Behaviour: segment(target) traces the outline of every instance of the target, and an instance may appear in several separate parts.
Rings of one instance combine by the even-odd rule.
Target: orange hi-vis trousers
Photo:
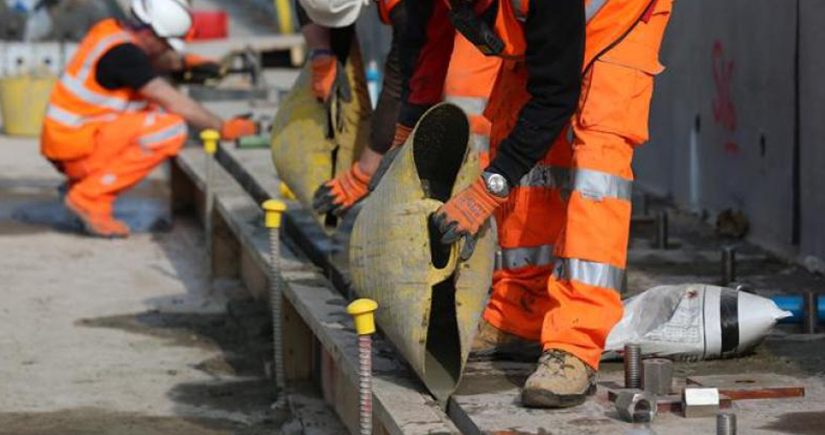
[[[56,162],[58,166],[69,179],[71,185],[70,195],[81,200],[83,206],[93,213],[99,215],[111,215],[114,202],[117,194],[137,184],[157,166],[169,157],[175,156],[185,143],[187,136],[187,126],[183,118],[177,115],[146,110],[148,111],[123,113],[111,121],[100,125],[94,136],[95,146],[92,153],[79,159]]]
[[[456,32],[453,51],[444,86],[444,101],[455,104],[463,109],[469,117],[471,129],[476,149],[479,153],[481,167],[485,168],[489,163],[489,157],[491,122],[483,115],[502,64],[502,59],[497,57],[484,55],[460,33]]]
[[[634,148],[648,139],[648,118],[654,78],[663,69],[658,61],[659,46],[670,15],[671,0],[659,0],[648,19],[639,22],[624,39],[596,60],[585,72],[579,106],[570,126],[556,141],[546,156],[511,191],[511,199],[495,213],[502,252],[502,268],[494,272],[492,297],[483,317],[495,327],[528,339],[540,341],[545,349],[559,349],[573,354],[597,370],[607,336],[624,312],[619,294],[624,282],[631,213],[632,159]],[[529,99],[526,89],[527,76],[522,62],[506,60],[501,79],[491,98],[502,98],[492,116],[492,152],[515,124],[520,107]]]

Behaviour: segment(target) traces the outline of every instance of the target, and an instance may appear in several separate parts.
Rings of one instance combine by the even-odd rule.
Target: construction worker
[[[183,39],[191,29],[192,17],[185,0],[133,0],[131,7],[132,17],[126,21],[104,20],[93,27],[82,41],[52,93],[47,110],[41,140],[41,151],[68,179],[68,190],[64,200],[66,207],[81,220],[89,234],[104,237],[128,237],[129,227],[112,216],[113,204],[118,194],[138,183],[159,164],[179,151],[187,137],[187,122],[198,128],[218,129],[226,141],[256,132],[255,123],[245,119],[223,120],[177,90],[158,75],[176,59],[182,64],[184,58],[179,55],[169,56],[171,50],[182,51],[184,47]]]
[[[378,0],[378,13],[382,22],[392,26],[393,37],[391,47],[386,59],[382,89],[373,116],[370,140],[356,163],[348,171],[329,181],[317,191],[313,200],[313,207],[320,213],[343,213],[368,194],[368,186],[383,157],[391,149],[404,143],[410,130],[395,130],[401,102],[400,46],[401,36],[405,21],[405,9],[399,6],[402,0]],[[300,0],[299,18],[304,10],[308,18],[302,30],[310,50],[310,59],[313,76],[313,92],[320,101],[325,101],[330,95],[335,79],[339,62],[352,38],[354,22],[361,10],[364,0],[350,0],[339,2],[328,0]],[[470,117],[472,130],[483,162],[488,154],[490,123],[482,114],[502,62],[499,58],[486,57],[458,33],[453,58],[443,91],[446,99],[463,108]],[[338,50],[331,46],[337,42]]]
[[[543,350],[535,371],[526,381],[521,396],[525,406],[554,408],[581,405],[595,390],[595,376],[607,335],[623,315],[619,292],[623,283],[631,212],[632,158],[634,148],[648,140],[648,115],[654,76],[663,70],[657,56],[673,0],[448,0],[419,0],[408,3],[403,59],[404,95],[399,120],[399,132],[411,129],[424,111],[440,100],[456,28],[485,53],[506,59],[485,113],[492,122],[491,161],[480,178],[441,207],[432,218],[446,244],[459,243],[464,259],[471,253],[474,238],[489,217],[496,216],[504,268],[494,273],[492,295],[473,350],[488,351],[500,348],[523,348],[540,341]]]

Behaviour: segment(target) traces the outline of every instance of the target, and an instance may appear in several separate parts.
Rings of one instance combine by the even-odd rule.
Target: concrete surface
[[[62,178],[38,154],[36,141],[0,137],[0,294],[3,300],[0,317],[0,386],[0,434],[253,434],[274,433],[284,417],[271,414],[269,407],[274,398],[269,381],[263,378],[262,357],[267,343],[265,316],[250,306],[237,311],[244,316],[232,316],[228,307],[245,307],[243,292],[231,282],[211,286],[204,276],[202,235],[193,222],[179,218],[171,225],[164,171],[160,170],[117,203],[116,213],[137,231],[131,239],[113,241],[88,238],[77,233],[77,228],[58,202],[57,188]]]

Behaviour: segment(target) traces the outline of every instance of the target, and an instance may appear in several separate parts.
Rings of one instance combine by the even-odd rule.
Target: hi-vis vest
[[[585,0],[586,38],[583,70],[587,69],[593,61],[621,40],[643,17],[646,11],[654,4],[656,0]],[[522,26],[528,15],[530,0],[487,0],[489,3],[500,1],[494,27],[496,32],[506,45],[500,56],[512,59],[523,59],[526,49],[526,43]]]
[[[66,68],[51,95],[45,117],[41,141],[41,151],[48,158],[54,160],[70,160],[82,157],[92,152],[94,148],[94,135],[99,125],[114,119],[121,113],[142,110],[148,103],[134,91],[126,88],[114,90],[105,89],[96,80],[96,70],[99,59],[114,46],[133,41],[132,36],[127,32],[113,19],[103,21],[92,28],[80,45],[75,55]]]

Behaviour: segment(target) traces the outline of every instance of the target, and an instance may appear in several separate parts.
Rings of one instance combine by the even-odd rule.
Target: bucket
[[[193,20],[193,26],[194,30],[191,39],[197,40],[222,39],[228,37],[228,17],[226,12],[222,11],[215,11],[197,10],[192,12]]]
[[[36,137],[41,134],[44,115],[52,89],[57,79],[55,75],[45,74],[27,74],[0,78],[0,116],[2,116],[3,128],[5,133],[14,136],[31,136]]]

